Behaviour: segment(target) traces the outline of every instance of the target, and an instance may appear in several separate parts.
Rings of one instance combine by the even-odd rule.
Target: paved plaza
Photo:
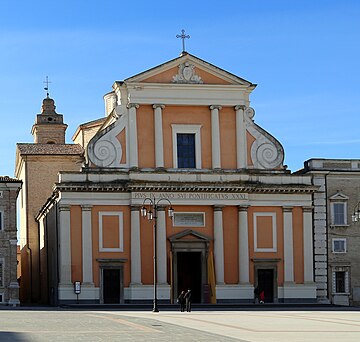
[[[0,342],[7,341],[19,342],[28,341],[36,342],[49,341],[174,341],[225,341],[292,341],[343,341],[360,341],[360,311],[352,309],[312,310],[303,310],[289,311],[274,309],[234,311],[196,311],[189,313],[183,313],[176,311],[162,311],[156,314],[149,311],[93,310],[35,309],[21,309],[0,309]]]

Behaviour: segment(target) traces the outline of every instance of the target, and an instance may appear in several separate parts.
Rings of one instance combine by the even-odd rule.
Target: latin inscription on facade
[[[175,192],[159,192],[155,193],[145,192],[132,192],[132,199],[136,199],[155,198],[157,199],[164,198],[171,200],[180,200],[199,201],[203,201],[214,200],[218,201],[235,200],[248,200],[248,194],[242,193],[209,193]]]
[[[205,214],[203,213],[194,213],[196,212],[190,213],[184,213],[180,212],[178,213],[174,213],[173,225],[177,227],[204,227],[205,225]]]

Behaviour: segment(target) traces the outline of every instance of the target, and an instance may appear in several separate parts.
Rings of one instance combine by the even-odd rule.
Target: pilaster
[[[224,252],[223,231],[223,220],[222,211],[223,207],[219,206],[214,206],[214,252],[215,266],[216,284],[219,285],[224,284]]]
[[[136,113],[139,106],[138,104],[130,103],[129,105],[128,103],[129,117],[129,164],[130,168],[137,168],[138,166],[138,149],[137,128],[137,118]]]
[[[154,119],[155,141],[155,164],[156,168],[163,168],[164,166],[164,162],[163,141],[162,116],[162,111],[165,107],[164,105],[160,104],[155,104],[153,105],[154,111]]]
[[[212,105],[211,107],[210,105],[211,115],[211,126],[212,148],[212,168],[215,169],[221,169],[220,138],[219,114],[219,109],[220,111],[223,107],[216,105]]]
[[[247,146],[246,127],[244,114],[245,106],[243,105],[237,105],[239,106],[235,106],[236,116],[236,140],[237,162],[237,167],[238,169],[242,169],[247,167]]]

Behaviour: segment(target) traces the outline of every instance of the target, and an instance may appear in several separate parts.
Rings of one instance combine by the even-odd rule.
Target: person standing
[[[184,312],[185,308],[185,291],[181,291],[181,292],[178,297],[177,299],[177,303],[180,304],[180,311],[183,312]]]
[[[186,310],[187,312],[191,312],[191,291],[189,288],[188,290],[185,294],[186,308]]]
[[[258,285],[254,290],[254,302],[256,305],[259,301],[259,295],[260,293]]]

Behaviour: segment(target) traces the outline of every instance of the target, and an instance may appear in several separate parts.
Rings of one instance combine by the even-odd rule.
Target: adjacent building
[[[46,282],[46,274],[40,273],[40,246],[38,225],[34,218],[47,199],[51,196],[54,184],[58,178],[58,171],[63,170],[80,170],[83,162],[83,148],[77,144],[65,144],[65,134],[67,126],[63,121],[63,115],[57,113],[53,98],[46,97],[42,104],[41,113],[37,115],[31,132],[34,138],[34,143],[18,143],[16,147],[16,154],[15,177],[23,182],[23,186],[20,192],[19,201],[20,227],[21,275],[20,299],[22,303],[34,303],[47,302],[47,296],[41,300],[41,290]]]
[[[84,303],[107,303],[144,302],[152,300],[154,279],[153,256],[156,247],[157,293],[160,301],[172,303],[182,289],[192,288],[194,303],[219,302],[244,303],[253,301],[255,286],[264,289],[266,302],[315,302],[317,298],[313,274],[313,195],[318,187],[312,185],[312,175],[293,174],[283,165],[284,153],[281,143],[254,122],[255,113],[249,98],[256,85],[184,51],[179,57],[136,75],[114,83],[112,91],[105,95],[106,117],[81,125],[74,136],[75,141],[83,148],[72,146],[68,169],[61,165],[58,179],[46,179],[48,189],[55,183],[53,195],[48,192],[31,207],[23,208],[23,234],[33,231],[40,235],[40,242],[32,248],[24,234],[25,257],[37,247],[45,258],[35,268],[46,280],[40,287],[51,304],[76,302],[74,283],[80,282],[82,288],[77,300]],[[32,192],[36,190],[36,180],[29,179],[30,161],[36,162],[38,155],[30,157],[22,145],[18,145],[17,174],[23,181],[28,203]],[[158,205],[151,221],[141,216],[141,208],[145,207],[148,212],[154,209],[151,203]],[[45,164],[57,154],[49,150],[48,156],[40,155]],[[82,148],[86,153],[86,162],[80,170]],[[175,212],[172,220],[166,213],[170,206]],[[41,147],[56,148],[45,143]],[[38,148],[36,142],[31,147]]]
[[[19,296],[19,286],[17,278],[17,224],[16,220],[17,216],[16,211],[16,206],[18,194],[22,184],[22,181],[5,176],[0,176],[0,304],[16,305],[20,305]]]
[[[360,191],[360,160],[330,159],[310,159],[304,163],[304,169],[299,173],[312,175],[314,184],[320,187],[314,195],[314,251],[315,279],[318,289],[318,297],[327,300],[334,304],[343,305],[360,305],[360,270],[358,266],[360,262],[360,255],[359,251],[360,243],[360,217],[355,213],[359,211]]]

